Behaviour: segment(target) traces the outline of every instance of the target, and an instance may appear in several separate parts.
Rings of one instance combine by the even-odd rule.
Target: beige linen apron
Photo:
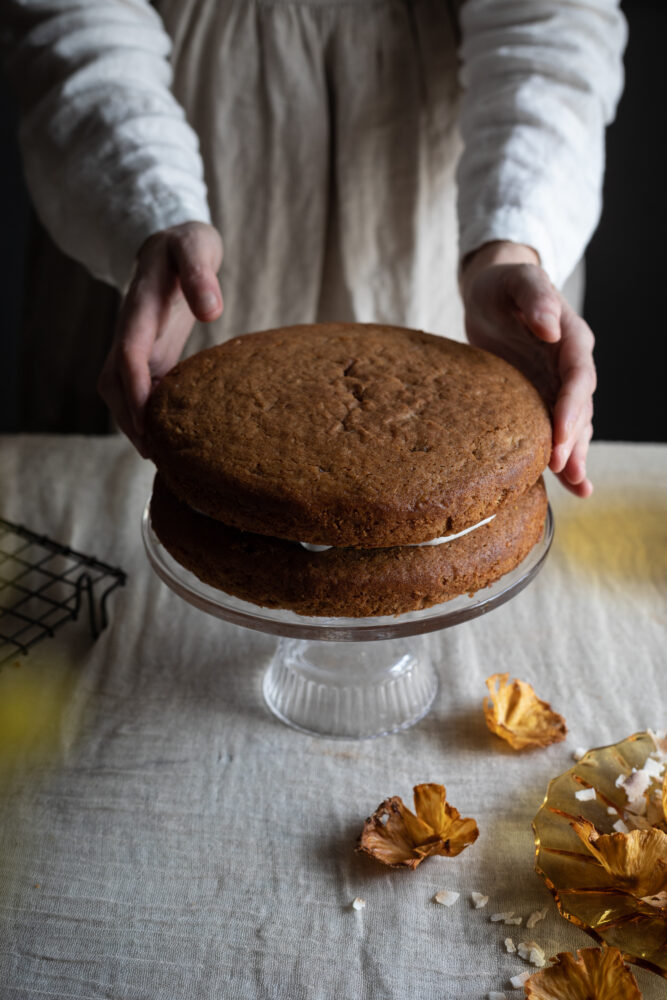
[[[196,325],[184,353],[188,354],[242,333],[287,324],[331,320],[382,321],[464,339],[462,311],[457,286],[456,167],[461,147],[458,131],[457,0],[155,0],[173,43],[174,92],[200,138],[213,221],[222,234],[225,251],[220,277],[226,307],[219,322]],[[110,419],[95,386],[112,334],[119,296],[62,254],[42,235],[34,250],[29,275],[24,343],[26,356],[22,424],[26,430],[104,432]],[[572,295],[580,306],[581,274]]]
[[[434,0],[158,0],[157,7],[173,40],[174,91],[200,138],[213,220],[222,233],[225,251],[221,277],[225,308],[218,323],[197,325],[187,345],[187,354],[238,334],[279,325],[324,320],[378,321],[421,328],[463,339],[462,313],[456,284],[457,240],[454,173],[461,146],[456,128],[458,95],[455,4]],[[42,239],[34,254],[26,320],[25,426],[31,430],[106,430],[107,416],[95,393],[95,382],[113,330],[117,297]]]

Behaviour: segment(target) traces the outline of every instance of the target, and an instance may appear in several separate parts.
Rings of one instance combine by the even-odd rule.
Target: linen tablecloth
[[[431,713],[410,731],[358,743],[310,737],[285,726],[265,709],[259,687],[277,640],[212,618],[183,602],[155,577],[142,550],[139,525],[153,473],[122,438],[7,437],[0,444],[0,514],[128,571],[128,583],[110,598],[110,627],[93,643],[82,617],[0,672],[1,702],[24,710],[23,737],[0,736],[0,997],[4,1000],[63,998],[74,1000],[198,1000],[286,998],[290,1000],[476,1000],[503,988],[513,998],[508,978],[532,967],[505,951],[503,938],[535,938],[548,954],[592,946],[589,937],[563,919],[535,870],[531,823],[551,778],[572,767],[572,750],[616,742],[636,731],[666,725],[667,573],[667,446],[594,444],[589,464],[596,492],[584,503],[569,496],[552,477],[548,484],[557,529],[551,553],[537,579],[512,601],[480,619],[422,638],[439,666],[440,690]],[[452,805],[478,821],[480,839],[456,858],[430,858],[414,872],[389,870],[352,850],[364,819],[388,796],[398,794],[409,804],[414,783],[442,782]],[[487,730],[482,711],[486,677],[501,670],[526,680],[568,720],[568,740],[544,750],[516,754]],[[531,931],[490,922],[490,913],[512,910],[523,917],[545,906],[548,916]],[[643,970],[635,971],[646,1000],[667,997],[667,982]],[[444,887],[462,894],[452,908],[435,905],[433,895]],[[473,890],[490,896],[488,907],[476,910],[469,899]],[[365,909],[350,908],[356,896],[366,899]]]

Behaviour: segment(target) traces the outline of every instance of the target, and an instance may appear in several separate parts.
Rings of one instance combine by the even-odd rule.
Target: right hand
[[[222,258],[222,240],[215,227],[199,222],[189,222],[155,233],[140,248],[132,281],[121,305],[118,323],[112,344],[98,381],[98,389],[120,428],[132,442],[143,457],[148,457],[144,441],[144,409],[152,388],[178,361],[196,319],[207,323],[216,319],[222,314],[223,302],[217,274]]]

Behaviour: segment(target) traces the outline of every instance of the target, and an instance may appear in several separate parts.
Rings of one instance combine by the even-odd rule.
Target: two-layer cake
[[[180,563],[208,584],[259,605],[288,608],[305,615],[357,617],[393,615],[430,606],[489,585],[518,564],[541,537],[547,505],[541,474],[550,459],[551,429],[547,410],[535,389],[514,368],[487,352],[421,332],[379,325],[342,323],[292,327],[242,336],[182,361],[163,378],[148,402],[147,431],[150,453],[158,469],[151,506],[151,522],[161,542]]]

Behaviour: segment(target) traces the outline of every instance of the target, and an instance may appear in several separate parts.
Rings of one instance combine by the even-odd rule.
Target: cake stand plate
[[[435,668],[413,637],[463,623],[480,616],[513,598],[536,576],[545,561],[553,536],[553,516],[549,506],[542,538],[521,563],[495,583],[471,596],[464,595],[433,607],[396,616],[364,618],[305,617],[289,610],[264,608],[236,598],[206,584],[178,563],[159,541],[151,526],[148,500],[142,518],[142,537],[148,558],[156,574],[185,601],[215,617],[280,638],[263,683],[263,691],[268,707],[284,722],[301,731],[332,738],[360,739],[383,735],[410,727],[427,713],[435,697],[438,684]]]

